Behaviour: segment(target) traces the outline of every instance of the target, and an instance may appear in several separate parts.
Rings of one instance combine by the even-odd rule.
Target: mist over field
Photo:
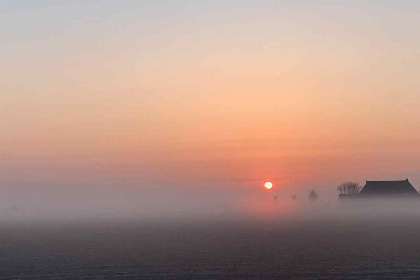
[[[197,190],[197,188],[174,186],[136,189],[95,188],[67,188],[59,190],[45,187],[31,193],[10,193],[2,198],[0,222],[0,279],[99,279],[218,279],[365,279],[417,279],[420,274],[420,222],[420,198],[374,198],[339,200],[336,188],[326,191],[318,190],[318,199],[309,200],[309,189],[274,188],[268,191],[261,186],[254,188],[235,188],[217,187]]]
[[[181,220],[185,221],[214,220],[236,220],[240,221],[246,219],[282,221],[293,219],[311,219],[315,220],[324,218],[373,218],[385,215],[408,215],[419,214],[420,206],[416,199],[367,199],[360,201],[339,201],[338,192],[333,188],[329,190],[318,190],[319,198],[313,201],[308,198],[309,190],[305,189],[295,190],[289,188],[266,190],[262,187],[248,188],[230,188],[220,187],[202,189],[174,186],[176,187],[134,188],[104,188],[100,189],[76,187],[68,188],[35,188],[31,191],[20,192],[16,190],[12,192],[3,192],[0,207],[0,220],[27,220],[33,222],[51,220],[55,221],[78,220],[91,220],[96,219],[100,221],[133,220],[153,220],[165,222]]]
[[[420,244],[419,201],[380,201],[363,205],[359,202],[349,205],[343,205],[295,199],[293,203],[262,196],[255,200],[247,200],[242,208],[232,207],[232,197],[223,200],[223,193],[200,199],[193,195],[188,196],[188,202],[166,198],[154,199],[153,204],[139,198],[136,206],[128,205],[111,208],[102,208],[98,205],[87,207],[83,205],[76,211],[65,206],[52,208],[45,213],[3,215],[0,221],[0,279],[99,279],[216,279],[367,279],[417,279],[420,274]]]

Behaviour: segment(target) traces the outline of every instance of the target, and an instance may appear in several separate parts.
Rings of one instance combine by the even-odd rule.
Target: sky
[[[191,1],[56,1],[0,0],[0,87],[1,91],[0,118],[1,188],[3,200],[57,194],[92,193],[92,198],[105,191],[128,197],[135,191],[159,189],[170,191],[176,188],[206,194],[210,188],[238,192],[259,189],[265,181],[272,181],[276,189],[288,194],[314,189],[332,198],[336,198],[335,186],[344,181],[356,181],[363,185],[365,180],[409,179],[416,188],[420,188],[420,38],[418,34],[420,1],[246,1]]]

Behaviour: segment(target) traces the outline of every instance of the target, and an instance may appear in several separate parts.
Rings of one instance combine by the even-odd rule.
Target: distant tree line
[[[362,187],[358,184],[360,183],[352,182],[345,182],[336,187],[338,188],[337,189],[340,193],[341,194],[357,194],[360,192],[361,188]]]

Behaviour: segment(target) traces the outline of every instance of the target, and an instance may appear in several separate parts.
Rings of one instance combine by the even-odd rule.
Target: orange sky
[[[398,10],[388,2],[373,1],[363,4],[317,5],[308,1],[292,4],[269,2],[255,6],[255,1],[196,3],[192,1],[187,5],[114,3],[60,6],[42,0],[38,6],[10,5],[2,6],[1,33],[1,178],[2,188],[46,183],[54,185],[69,184],[146,186],[163,185],[250,187],[269,179],[289,188],[332,188],[342,181],[412,176],[412,180],[420,187],[420,121],[419,38],[417,34],[419,5],[414,1],[398,1]]]

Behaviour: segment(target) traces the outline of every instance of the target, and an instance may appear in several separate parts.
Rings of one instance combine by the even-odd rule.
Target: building
[[[406,180],[394,181],[366,181],[366,184],[358,194],[340,194],[339,197],[341,199],[348,199],[371,198],[420,198],[420,194],[407,179]]]

